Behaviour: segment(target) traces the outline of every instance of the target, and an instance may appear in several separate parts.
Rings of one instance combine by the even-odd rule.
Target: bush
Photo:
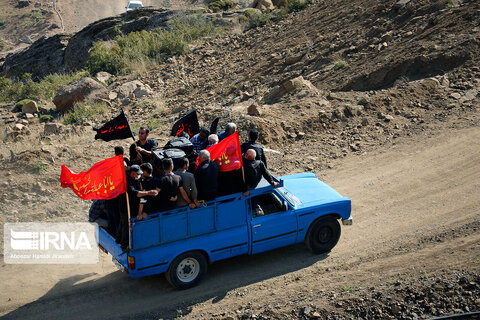
[[[74,109],[64,115],[63,123],[67,125],[67,124],[80,125],[85,123],[89,119],[93,116],[100,114],[104,114],[107,108],[104,104],[100,103],[86,103],[80,102],[75,104]]]
[[[209,3],[208,2],[207,8],[213,11],[214,12],[216,12],[228,10],[237,6],[237,4],[230,0],[216,0],[218,1],[213,1]]]
[[[178,17],[173,20],[168,30],[157,29],[152,31],[142,31],[129,33],[128,35],[119,35],[115,37],[115,40],[109,43],[99,42],[95,42],[87,64],[87,68],[91,74],[102,71],[106,71],[113,74],[118,74],[127,73],[132,70],[132,66],[140,64],[145,65],[158,64],[162,63],[164,55],[179,55],[187,52],[189,43],[202,37],[213,35],[219,33],[219,29],[208,23],[202,18],[182,18]]]
[[[41,115],[39,119],[40,122],[49,122],[53,121],[53,116],[48,114],[44,114],[46,115]]]
[[[265,13],[259,13],[258,11],[249,9],[245,11],[245,15],[247,16],[249,25],[249,28],[255,28],[263,26],[270,22],[271,18],[269,12]]]
[[[52,100],[56,92],[59,88],[88,75],[88,73],[84,71],[73,74],[62,75],[56,74],[50,75],[44,78],[42,81],[38,82],[33,81],[31,74],[25,73],[20,81],[14,81],[4,77],[0,77],[0,101],[6,102],[17,101],[25,99],[29,99],[40,100],[38,99]]]
[[[334,64],[334,69],[337,70],[341,69],[349,65],[348,64],[346,61],[345,61],[341,59],[337,60],[336,60]]]

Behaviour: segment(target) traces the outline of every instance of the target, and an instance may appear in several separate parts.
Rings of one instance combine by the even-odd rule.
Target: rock
[[[254,3],[253,7],[258,9],[262,11],[270,10],[274,10],[275,8],[271,0],[258,0]]]
[[[13,130],[18,132],[22,131],[25,127],[23,124],[18,123],[14,126]]]
[[[58,91],[56,96],[54,97],[53,102],[55,104],[58,111],[65,111],[72,108],[76,102],[85,100],[90,99],[98,100],[99,99],[108,99],[108,92],[106,88],[102,85],[96,81],[89,77],[85,77],[74,82],[62,88]]]
[[[294,64],[298,62],[302,59],[303,55],[298,55],[296,56],[289,56],[285,58],[285,64],[290,65]]]
[[[455,92],[450,95],[450,96],[455,99],[458,100],[462,97],[461,96],[459,93]]]
[[[117,92],[111,91],[109,94],[109,98],[110,100],[114,100],[116,99],[118,95]]]
[[[29,120],[34,118],[34,115],[30,113],[25,113],[25,117],[28,121]]]
[[[398,2],[394,4],[392,8],[395,10],[397,10],[401,9],[407,5],[411,0],[398,0],[400,1],[396,1]]]
[[[434,78],[427,78],[422,80],[422,84],[426,85],[424,86],[435,88],[440,86],[440,81]]]
[[[257,116],[261,115],[260,114],[259,107],[256,103],[252,103],[247,109],[247,114]]]
[[[56,134],[62,131],[63,125],[56,123],[45,123],[44,128],[44,134],[47,135]]]
[[[138,80],[133,80],[135,81],[130,81],[123,84],[117,88],[118,96],[121,99],[126,98],[130,98],[134,96],[134,92],[138,89],[140,89],[136,92],[140,95],[143,94],[143,90],[145,90],[145,86],[142,82]]]
[[[394,117],[390,115],[386,114],[388,115],[384,115],[384,120],[388,122],[394,120]]]
[[[100,82],[106,85],[108,84],[106,82],[113,76],[110,73],[106,72],[98,72],[95,76],[96,79]]]
[[[27,7],[30,5],[30,0],[19,0],[16,7],[18,8],[22,8]]]
[[[141,98],[148,95],[152,94],[152,90],[151,89],[148,85],[144,85],[143,87],[137,87],[133,92],[136,98]]]
[[[24,113],[29,113],[31,114],[40,112],[38,106],[36,102],[32,100],[24,105],[23,104],[22,111]]]
[[[317,89],[310,81],[306,80],[301,76],[300,76],[293,79],[287,81],[282,85],[283,89],[287,91],[288,92],[294,91],[302,89],[305,89],[311,92],[315,92],[319,91]]]
[[[28,120],[22,119],[21,119],[19,123],[25,125],[27,125],[29,123]]]
[[[393,35],[393,31],[389,31],[387,32],[381,36],[381,40],[382,42],[386,42],[392,39]]]
[[[357,116],[361,115],[364,109],[365,108],[361,105],[351,105],[349,104],[345,106],[345,115],[353,117],[353,116]]]
[[[392,313],[395,314],[399,314],[401,311],[401,306],[397,305],[393,305],[391,308]]]

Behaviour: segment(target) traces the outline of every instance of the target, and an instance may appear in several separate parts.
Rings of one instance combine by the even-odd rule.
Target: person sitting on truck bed
[[[206,148],[208,148],[213,145],[218,144],[219,140],[218,136],[215,134],[210,134],[208,137],[208,144]]]
[[[202,127],[199,133],[193,136],[190,140],[193,145],[193,147],[194,151],[198,153],[199,152],[207,147],[208,143],[208,137],[210,133],[209,132],[208,128],[204,127]]]
[[[187,171],[189,164],[188,158],[185,157],[180,160],[181,167],[173,173],[182,178],[183,185],[183,189],[185,192],[185,198],[180,190],[180,187],[177,196],[176,206],[182,207],[188,205],[192,209],[200,205],[197,200],[197,190],[195,182],[195,179],[193,174]]]
[[[155,196],[158,194],[158,190],[142,191],[139,180],[139,179],[143,172],[138,165],[133,165],[128,169],[127,182],[127,191],[129,203],[130,211],[131,215],[137,215],[139,208],[139,198],[146,196]],[[125,204],[120,206],[120,224],[118,229],[117,227],[117,242],[121,243],[122,250],[125,250],[128,246],[129,239],[128,232],[129,225],[128,212]]]
[[[245,154],[244,168],[245,178],[245,182],[249,190],[255,189],[258,184],[263,176],[266,180],[269,183],[276,188],[279,186],[279,182],[274,182],[272,177],[266,168],[264,163],[259,160],[255,160],[256,154],[255,150],[249,148]]]
[[[137,164],[139,165],[150,161],[153,155],[153,151],[157,149],[158,142],[154,139],[148,138],[149,132],[150,130],[146,127],[142,126],[139,130],[139,140],[134,143],[130,146],[130,160],[131,164]]]
[[[152,173],[153,171],[153,167],[151,163],[143,163],[140,167],[143,172],[140,184],[143,191],[157,190],[157,183],[158,185],[157,179],[153,177]],[[138,220],[148,217],[148,213],[151,213],[155,211],[154,202],[154,198],[150,197],[142,197],[147,202],[143,204],[141,200],[139,206],[139,211],[137,217]]]
[[[198,199],[200,200],[209,201],[215,199],[218,193],[218,176],[219,168],[218,164],[210,160],[210,153],[206,150],[202,150],[199,154],[199,165],[194,174],[195,178],[195,182],[198,189]]]
[[[172,159],[168,158],[164,158],[162,161],[162,166],[164,171],[164,175],[158,179],[157,190],[159,191],[158,195],[155,200],[156,204],[155,206],[158,211],[163,211],[170,210],[175,208],[175,203],[177,200],[177,192],[185,192],[183,189],[183,182],[180,176],[176,175],[172,172],[174,167]]]
[[[237,127],[235,123],[227,123],[225,130],[218,135],[219,141],[219,142],[226,138],[227,137],[231,135],[237,131]]]
[[[241,150],[243,155],[244,153],[244,156],[248,149],[252,149],[255,150],[256,154],[255,160],[261,160],[264,164],[267,169],[267,166],[268,168],[266,159],[263,148],[260,144],[256,143],[256,141],[258,138],[259,134],[258,130],[254,129],[250,129],[252,130],[249,130],[248,135],[249,140],[241,145]]]

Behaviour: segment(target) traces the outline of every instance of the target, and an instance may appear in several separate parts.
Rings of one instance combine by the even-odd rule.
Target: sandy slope
[[[334,169],[325,173],[325,180],[343,194],[352,198],[355,223],[352,227],[343,227],[340,242],[330,254],[318,256],[310,254],[302,245],[285,248],[252,257],[239,257],[211,265],[206,278],[199,286],[187,291],[174,291],[161,275],[138,280],[129,279],[127,275],[115,270],[109,256],[102,255],[99,265],[83,266],[45,266],[1,265],[0,313],[8,319],[45,319],[84,318],[87,314],[90,319],[127,318],[135,316],[142,318],[169,318],[179,315],[177,310],[181,310],[190,318],[203,318],[249,305],[253,308],[260,308],[265,305],[284,307],[294,297],[307,295],[319,302],[318,290],[329,290],[344,285],[359,287],[373,286],[389,278],[404,274],[464,270],[478,271],[480,259],[480,234],[470,227],[480,220],[480,127],[446,131],[437,137],[416,136],[389,147],[382,147],[371,153],[339,160]]]

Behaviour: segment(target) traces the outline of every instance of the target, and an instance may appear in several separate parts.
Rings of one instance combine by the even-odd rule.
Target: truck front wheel
[[[330,251],[337,243],[340,237],[341,232],[340,225],[335,217],[328,216],[320,218],[313,223],[310,228],[307,234],[305,239],[305,243],[308,249],[314,253],[325,253]]]
[[[179,289],[187,289],[196,286],[206,272],[207,266],[207,262],[205,256],[201,253],[197,251],[185,253],[177,257],[172,263],[166,273],[166,277],[169,283],[173,286]]]

